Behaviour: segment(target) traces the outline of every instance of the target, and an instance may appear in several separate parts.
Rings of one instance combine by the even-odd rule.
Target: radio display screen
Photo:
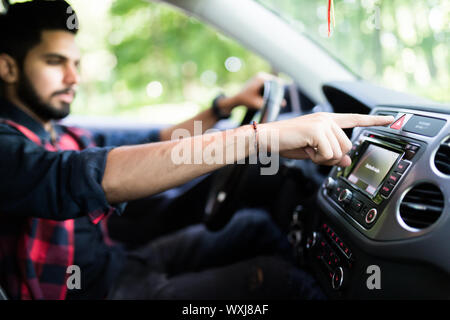
[[[363,155],[362,155],[350,174],[348,175],[347,179],[361,189],[373,196],[380,185],[400,155],[400,153],[383,148],[373,144],[369,144]]]

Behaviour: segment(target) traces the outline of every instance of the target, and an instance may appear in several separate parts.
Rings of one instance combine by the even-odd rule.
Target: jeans
[[[194,225],[157,239],[142,247],[129,251],[127,263],[109,295],[108,299],[194,299],[211,300],[236,299],[325,299],[324,295],[311,275],[297,268],[290,260],[290,248],[286,238],[279,230],[265,211],[254,209],[245,209],[236,213],[226,227],[216,232],[209,231],[201,224]]]

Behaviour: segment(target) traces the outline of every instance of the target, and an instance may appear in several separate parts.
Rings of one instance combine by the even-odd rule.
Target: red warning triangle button
[[[390,128],[397,130],[400,130],[404,124],[406,115],[404,115],[402,116],[391,125]]]

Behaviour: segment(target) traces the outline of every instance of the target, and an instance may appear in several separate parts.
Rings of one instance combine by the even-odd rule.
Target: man
[[[222,232],[209,233],[198,225],[158,240],[127,255],[120,247],[109,244],[100,222],[108,215],[123,212],[126,202],[146,197],[179,185],[233,162],[254,155],[258,148],[268,149],[287,157],[312,160],[320,164],[349,166],[350,160],[346,154],[352,145],[341,128],[360,126],[385,125],[393,121],[392,117],[351,115],[316,114],[284,121],[242,127],[227,131],[170,141],[173,131],[182,127],[192,131],[194,120],[202,121],[204,130],[217,121],[217,112],[207,110],[180,125],[141,137],[120,137],[121,147],[95,147],[95,139],[86,132],[58,125],[54,121],[68,116],[80,79],[77,71],[80,55],[74,40],[76,31],[67,29],[67,4],[63,1],[36,1],[12,5],[6,15],[0,17],[0,77],[1,81],[0,134],[0,174],[2,178],[0,189],[0,283],[13,299],[113,298],[224,298],[271,297],[322,298],[321,293],[312,279],[289,263],[272,255],[285,249],[282,234],[261,214],[238,215]],[[215,101],[221,113],[229,113],[234,106],[243,104],[251,108],[260,108],[262,101],[258,94],[264,79],[256,78],[236,96]],[[204,149],[213,146],[225,156],[221,163],[208,161],[198,164],[176,164],[172,158],[173,148],[199,146],[193,149],[192,157],[204,157]],[[79,265],[82,276],[82,289],[67,288],[67,270],[70,265]],[[233,152],[239,139],[247,144],[244,153]],[[278,134],[277,145],[258,136]],[[242,260],[251,252],[269,256]],[[150,144],[158,135],[160,142]]]

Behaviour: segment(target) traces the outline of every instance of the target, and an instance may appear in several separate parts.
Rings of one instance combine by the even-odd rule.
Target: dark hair
[[[19,67],[21,69],[26,56],[29,51],[41,42],[42,31],[47,30],[63,30],[76,34],[78,30],[78,20],[75,12],[66,1],[62,0],[57,1],[41,0],[35,0],[30,2],[18,3],[9,6],[9,1],[3,1],[4,5],[7,9],[6,13],[0,15],[0,53],[6,53],[16,60]],[[4,84],[0,78],[0,96],[3,96]]]
[[[6,53],[15,59],[21,67],[28,51],[40,43],[43,30],[62,30],[77,34],[77,25],[71,25],[70,21],[77,21],[75,12],[66,1],[35,0],[30,2],[18,3],[10,5],[6,14],[0,15],[0,53]]]

